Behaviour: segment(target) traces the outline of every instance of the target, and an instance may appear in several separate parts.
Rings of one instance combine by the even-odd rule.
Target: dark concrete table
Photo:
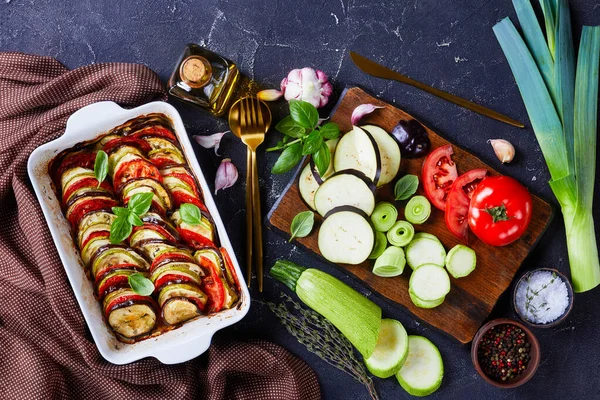
[[[307,66],[323,69],[335,84],[334,100],[345,86],[360,85],[373,94],[400,107],[426,122],[430,127],[526,184],[532,191],[548,199],[553,198],[547,182],[550,178],[531,129],[521,130],[488,119],[408,87],[364,76],[349,60],[348,50],[355,50],[419,80],[480,103],[527,123],[528,119],[512,75],[491,29],[505,15],[517,21],[510,1],[422,0],[377,1],[332,0],[319,2],[287,0],[273,1],[106,1],[0,0],[0,51],[19,51],[54,56],[70,68],[92,63],[120,61],[146,64],[166,80],[186,42],[197,42],[238,62],[242,72],[266,86],[275,88],[290,69]],[[446,363],[443,387],[432,397],[445,399],[600,398],[599,312],[600,289],[576,296],[574,310],[568,319],[556,328],[535,331],[541,343],[542,361],[534,380],[519,389],[505,391],[491,387],[479,377],[470,363],[470,346],[464,346],[438,331],[418,321],[398,305],[387,302],[339,270],[307,254],[268,230],[265,234],[265,265],[270,267],[277,258],[285,258],[329,272],[371,297],[383,308],[385,316],[400,320],[411,334],[425,335],[438,345]],[[248,317],[227,331],[237,336],[264,338],[280,344],[309,363],[318,374],[325,399],[366,399],[369,395],[361,385],[307,351],[280,324],[266,307],[254,301]],[[243,223],[245,147],[229,134],[222,143],[222,153],[241,167],[240,183],[215,197],[240,261],[244,255]],[[553,266],[568,274],[568,262],[562,220],[559,214],[532,255],[525,261],[522,271],[538,266]],[[277,155],[258,156],[264,212],[272,206],[292,175],[274,176],[268,173]],[[227,130],[226,123],[176,102],[191,135]],[[582,24],[600,24],[600,3],[596,0],[571,1],[576,38]],[[486,141],[491,138],[507,138],[517,147],[517,157],[511,165],[500,166]],[[409,398],[393,378],[374,381],[382,398]],[[198,147],[197,154],[207,178],[212,181],[219,159],[213,152]],[[277,301],[284,286],[266,278],[264,294],[253,293],[256,299]],[[491,317],[514,317],[508,291],[500,300]],[[285,114],[282,103],[273,110],[277,119]],[[268,143],[276,143],[279,133],[271,132]],[[595,217],[600,218],[596,201]]]

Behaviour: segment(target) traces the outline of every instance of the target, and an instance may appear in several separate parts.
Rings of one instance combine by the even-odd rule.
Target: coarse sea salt
[[[532,323],[541,324],[545,324],[554,321],[563,315],[569,304],[569,296],[566,284],[558,275],[550,271],[537,271],[529,274],[527,278],[523,279],[519,285],[516,292],[516,305],[520,314]]]

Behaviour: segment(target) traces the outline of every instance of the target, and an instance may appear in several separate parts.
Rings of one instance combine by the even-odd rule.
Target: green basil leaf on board
[[[302,158],[302,143],[296,143],[286,148],[280,155],[278,159],[273,167],[271,171],[274,174],[280,174],[285,173],[291,170]]]
[[[299,125],[304,128],[312,130],[317,125],[319,117],[317,109],[311,104],[307,102],[296,100],[289,100],[290,111],[290,115],[293,120]]]
[[[394,190],[396,200],[405,200],[411,197],[417,190],[419,184],[419,180],[416,175],[408,174],[403,177],[396,182]]]
[[[305,211],[297,214],[293,219],[291,223],[290,230],[291,236],[288,242],[290,242],[297,237],[301,238],[309,235],[312,230],[314,223],[314,213],[311,211]]]
[[[188,203],[183,203],[180,208],[180,215],[183,221],[189,224],[196,225],[201,223],[201,217],[202,217],[200,209],[196,205]]]
[[[318,151],[312,155],[313,159],[318,171],[321,176],[325,175],[329,166],[331,158],[331,154],[329,148],[324,141]]]
[[[113,244],[117,244],[122,242],[129,237],[132,231],[132,225],[126,217],[117,217],[112,223],[110,229],[110,242]]]
[[[100,186],[101,182],[105,180],[108,172],[108,155],[103,151],[101,150],[97,152],[94,165],[94,175],[98,182],[98,187]]]
[[[146,213],[150,208],[152,201],[153,197],[153,193],[149,193],[137,193],[132,196],[129,201],[127,207],[130,211],[138,215],[142,215]]]
[[[150,280],[140,273],[135,273],[128,276],[128,282],[132,290],[139,295],[145,296],[149,296],[153,293],[154,289],[154,284]]]
[[[301,126],[293,120],[291,116],[287,116],[281,120],[276,126],[276,130],[282,133],[288,137],[299,138],[305,134],[305,128]]]
[[[116,216],[121,217],[127,218],[129,214],[130,213],[128,209],[124,207],[112,207],[112,211]]]
[[[303,155],[307,155],[312,154],[319,150],[323,142],[323,137],[318,130],[314,130],[307,136],[304,142],[302,153]]]
[[[143,226],[143,222],[140,218],[139,216],[134,213],[129,213],[127,217],[128,221],[134,226]]]
[[[325,139],[335,139],[339,137],[340,133],[339,127],[336,123],[330,122],[325,123],[327,124],[322,125],[319,129],[322,135]]]

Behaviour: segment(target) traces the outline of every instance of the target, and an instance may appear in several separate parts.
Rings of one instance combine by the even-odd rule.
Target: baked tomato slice
[[[176,250],[172,252],[167,251],[158,255],[153,261],[149,271],[153,272],[157,268],[166,263],[177,261],[194,263],[192,256],[181,250]]]
[[[163,179],[157,167],[145,159],[137,159],[123,163],[115,173],[113,181],[114,189],[118,192],[121,187],[128,182],[134,179],[143,178],[149,178],[162,183]]]
[[[452,159],[453,151],[453,147],[450,144],[434,149],[425,160],[422,169],[422,182],[426,196],[436,208],[444,211],[446,207],[447,196],[454,182],[458,176],[456,165]]]
[[[94,211],[105,210],[111,210],[111,208],[119,205],[117,201],[113,199],[107,198],[99,198],[90,197],[77,204],[73,210],[70,210],[68,217],[69,221],[73,227],[77,227],[82,218],[87,214]]]
[[[209,239],[197,233],[187,229],[177,228],[177,230],[182,240],[187,244],[194,249],[198,249],[203,248],[209,246],[214,248],[214,243]]]
[[[208,297],[208,312],[218,312],[223,308],[225,301],[226,293],[226,289],[221,277],[220,271],[220,267],[206,257],[202,256],[198,257],[198,261],[205,271],[206,275],[202,279],[201,289],[205,292]]]
[[[71,196],[73,194],[80,189],[85,188],[94,188],[98,187],[98,182],[96,178],[92,177],[88,177],[90,178],[85,178],[81,179],[74,183],[68,186],[66,190],[63,195],[63,205],[67,202]],[[110,193],[112,193],[113,188],[109,184],[105,179],[99,186],[99,187],[104,189]]]
[[[114,151],[121,147],[126,145],[135,147],[141,150],[142,152],[147,153],[152,150],[150,144],[145,140],[133,137],[121,137],[109,141],[103,146],[103,150],[110,155]]]
[[[473,193],[481,181],[487,176],[487,169],[475,169],[462,174],[457,178],[448,194],[447,199],[445,213],[445,221],[448,228],[456,237],[468,243],[469,235],[469,227],[467,218],[469,211],[469,206]]]
[[[208,213],[208,210],[203,202],[197,198],[192,196],[191,195],[180,190],[174,190],[171,194],[173,199],[175,208],[179,208],[183,204],[187,203],[196,205],[201,211]]]
[[[528,190],[521,184],[513,178],[505,176],[485,178],[478,186],[472,195],[468,217],[469,226],[475,235],[486,244],[494,246],[502,246],[510,244],[523,235],[530,222],[532,214],[532,199]]]
[[[63,173],[69,169],[77,167],[80,167],[94,170],[93,169],[96,157],[96,153],[86,152],[80,152],[66,155],[62,160],[54,173],[54,180],[59,182]]]
[[[164,127],[157,125],[153,125],[155,126],[150,126],[137,131],[131,135],[131,137],[138,138],[151,137],[149,136],[160,137],[165,138],[175,143],[177,140],[174,134],[168,129]]]

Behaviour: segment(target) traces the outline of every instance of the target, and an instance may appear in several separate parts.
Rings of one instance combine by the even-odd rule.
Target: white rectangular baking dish
[[[113,102],[98,102],[85,107],[74,113],[67,121],[65,133],[57,139],[41,146],[31,153],[28,162],[28,172],[65,270],[90,331],[101,354],[108,361],[115,364],[125,364],[147,357],[154,357],[166,364],[180,363],[194,358],[206,351],[215,332],[239,321],[247,314],[250,306],[250,296],[234,252],[205,178],[201,171],[180,116],[174,107],[164,102],[152,102],[133,109],[125,110]],[[48,172],[49,163],[60,152],[78,143],[94,139],[128,120],[149,113],[162,113],[167,115],[173,122],[175,132],[191,168],[198,179],[205,198],[206,205],[214,220],[221,244],[229,253],[240,281],[241,299],[237,307],[223,311],[211,316],[202,316],[162,335],[132,344],[126,344],[118,341],[102,316],[101,306],[94,296],[94,286],[85,273],[84,265],[71,237],[68,223],[62,212]]]

